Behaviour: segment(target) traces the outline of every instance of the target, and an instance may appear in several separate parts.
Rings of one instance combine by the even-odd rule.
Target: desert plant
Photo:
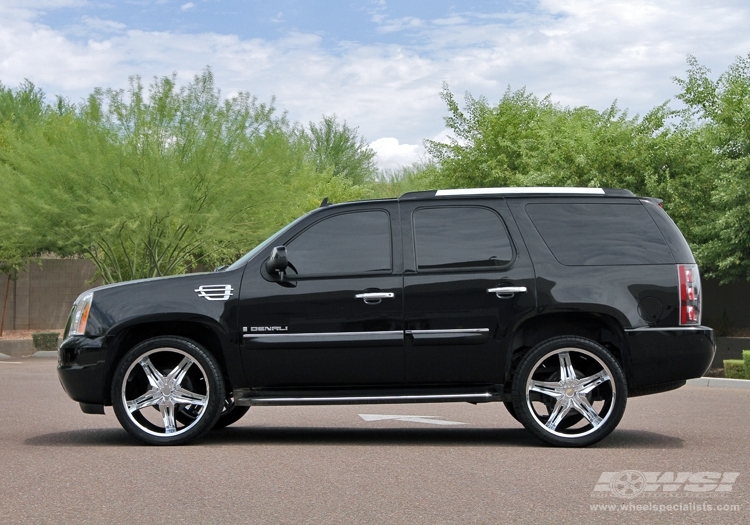
[[[36,351],[56,351],[59,338],[59,334],[56,332],[39,332],[32,334],[33,343]]]
[[[745,362],[740,359],[728,359],[724,361],[725,377],[735,379],[745,379]]]

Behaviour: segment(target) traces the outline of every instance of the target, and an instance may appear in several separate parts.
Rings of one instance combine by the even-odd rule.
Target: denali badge
[[[277,332],[288,331],[288,326],[261,326],[257,327],[250,327],[250,332]]]
[[[202,285],[194,291],[197,292],[199,296],[211,301],[215,301],[228,300],[233,294],[233,289],[231,285]]]

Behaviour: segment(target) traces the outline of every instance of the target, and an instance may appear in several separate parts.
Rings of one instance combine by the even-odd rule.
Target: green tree
[[[357,186],[339,176],[319,175],[309,160],[309,145],[283,116],[277,116],[273,104],[261,104],[245,93],[223,100],[208,69],[184,87],[177,89],[175,76],[155,79],[147,94],[138,76],[131,79],[129,91],[96,90],[82,106],[62,105],[55,111],[48,111],[42,123],[20,133],[8,125],[0,130],[0,184],[5,190],[0,198],[3,220],[24,241],[27,251],[49,250],[63,255],[82,254],[94,261],[102,277],[108,282],[180,273],[201,263],[211,266],[231,261],[295,216],[317,204],[329,190],[333,196],[358,194]]]
[[[642,117],[630,117],[615,104],[600,112],[587,107],[570,108],[553,103],[549,96],[541,99],[523,90],[507,90],[497,105],[490,105],[485,98],[475,98],[467,93],[465,108],[461,108],[446,86],[441,94],[448,108],[447,125],[455,137],[447,143],[424,141],[428,151],[439,165],[430,178],[434,187],[523,186],[570,186],[627,188],[640,195],[664,198],[664,206],[692,241],[697,241],[710,213],[710,206],[704,197],[713,191],[713,182],[701,174],[709,153],[704,146],[704,139],[689,122],[674,121],[675,113],[664,104],[655,108]]]
[[[355,184],[363,184],[371,180],[377,173],[377,168],[375,160],[376,153],[369,146],[364,138],[358,135],[358,128],[352,128],[345,122],[340,124],[335,116],[323,116],[322,121],[318,124],[311,122],[305,134],[310,142],[310,153],[317,171],[322,172],[329,171],[332,175],[349,179]]]
[[[686,121],[691,123],[704,151],[701,178],[713,182],[714,190],[701,196],[701,202],[711,198],[712,209],[709,217],[696,226],[698,240],[697,253],[709,274],[720,277],[723,282],[750,278],[750,53],[745,57],[737,57],[727,70],[715,80],[709,77],[710,70],[699,64],[695,57],[688,57],[689,68],[685,79],[674,79],[683,91],[676,97],[687,106],[682,115]]]

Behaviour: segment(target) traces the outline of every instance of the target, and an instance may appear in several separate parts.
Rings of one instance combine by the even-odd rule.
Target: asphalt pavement
[[[624,418],[612,436],[586,449],[552,449],[535,440],[498,404],[353,405],[322,407],[253,407],[240,422],[188,446],[164,448],[141,445],[121,429],[110,407],[105,416],[84,415],[58,384],[54,358],[29,358],[0,361],[0,524],[102,524],[157,523],[194,524],[345,524],[736,523],[750,523],[750,390],[690,385],[672,392],[629,400]]]

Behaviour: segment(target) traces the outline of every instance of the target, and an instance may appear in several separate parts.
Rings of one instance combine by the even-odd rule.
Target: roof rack
[[[500,187],[498,188],[480,188],[458,189],[434,190],[427,191],[409,192],[400,196],[398,200],[411,200],[436,197],[467,196],[496,195],[603,195],[626,196],[636,196],[628,190],[619,189],[576,187]]]

